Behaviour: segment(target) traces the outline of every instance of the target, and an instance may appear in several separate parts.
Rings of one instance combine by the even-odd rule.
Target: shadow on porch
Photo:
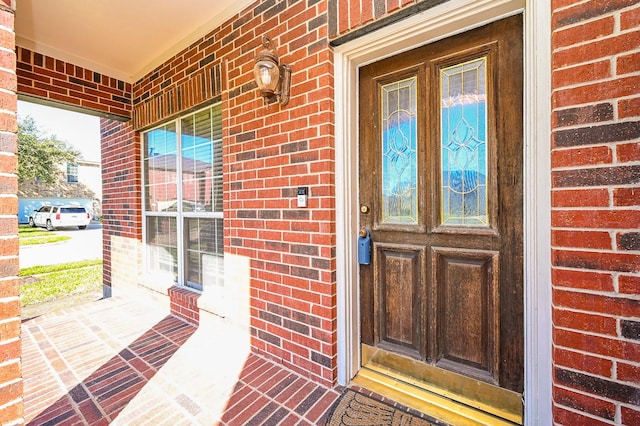
[[[302,425],[323,424],[328,411],[339,395],[339,391],[321,386],[272,362],[250,353],[248,332],[233,327],[218,318],[201,318],[199,326],[195,327],[167,314],[167,309],[153,302],[132,298],[111,298],[23,322],[23,363],[25,418],[27,425],[84,424],[220,425],[271,424]]]

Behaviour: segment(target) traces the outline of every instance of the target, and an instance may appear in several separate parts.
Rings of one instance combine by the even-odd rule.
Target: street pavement
[[[84,231],[76,228],[64,228],[54,231],[57,235],[67,235],[73,238],[62,242],[49,244],[42,244],[27,246],[20,246],[19,255],[20,268],[35,266],[50,265],[92,259],[98,259],[102,258],[102,224],[98,222],[91,222]]]

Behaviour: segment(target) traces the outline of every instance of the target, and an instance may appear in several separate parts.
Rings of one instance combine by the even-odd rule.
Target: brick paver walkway
[[[26,424],[31,425],[274,425],[307,425],[324,424],[327,412],[339,395],[338,390],[323,387],[281,366],[250,353],[247,331],[234,328],[219,319],[203,319],[197,328],[168,315],[166,310],[155,304],[132,299],[111,298],[23,322],[23,369]]]

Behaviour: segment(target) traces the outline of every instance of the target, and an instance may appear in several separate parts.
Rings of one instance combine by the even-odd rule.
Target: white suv
[[[33,212],[29,218],[29,225],[32,227],[44,227],[48,230],[53,230],[60,227],[72,227],[76,226],[80,229],[85,229],[92,219],[84,206],[54,206],[46,205]]]

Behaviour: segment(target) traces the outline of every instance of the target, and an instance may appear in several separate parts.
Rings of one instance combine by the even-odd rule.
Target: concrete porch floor
[[[277,364],[250,353],[248,339],[245,334],[216,318],[201,318],[200,325],[195,327],[169,315],[167,310],[154,302],[131,298],[111,298],[65,310],[24,322],[22,326],[23,365],[25,416],[27,425],[270,425],[307,425],[324,424],[330,409],[341,390],[323,387]]]

